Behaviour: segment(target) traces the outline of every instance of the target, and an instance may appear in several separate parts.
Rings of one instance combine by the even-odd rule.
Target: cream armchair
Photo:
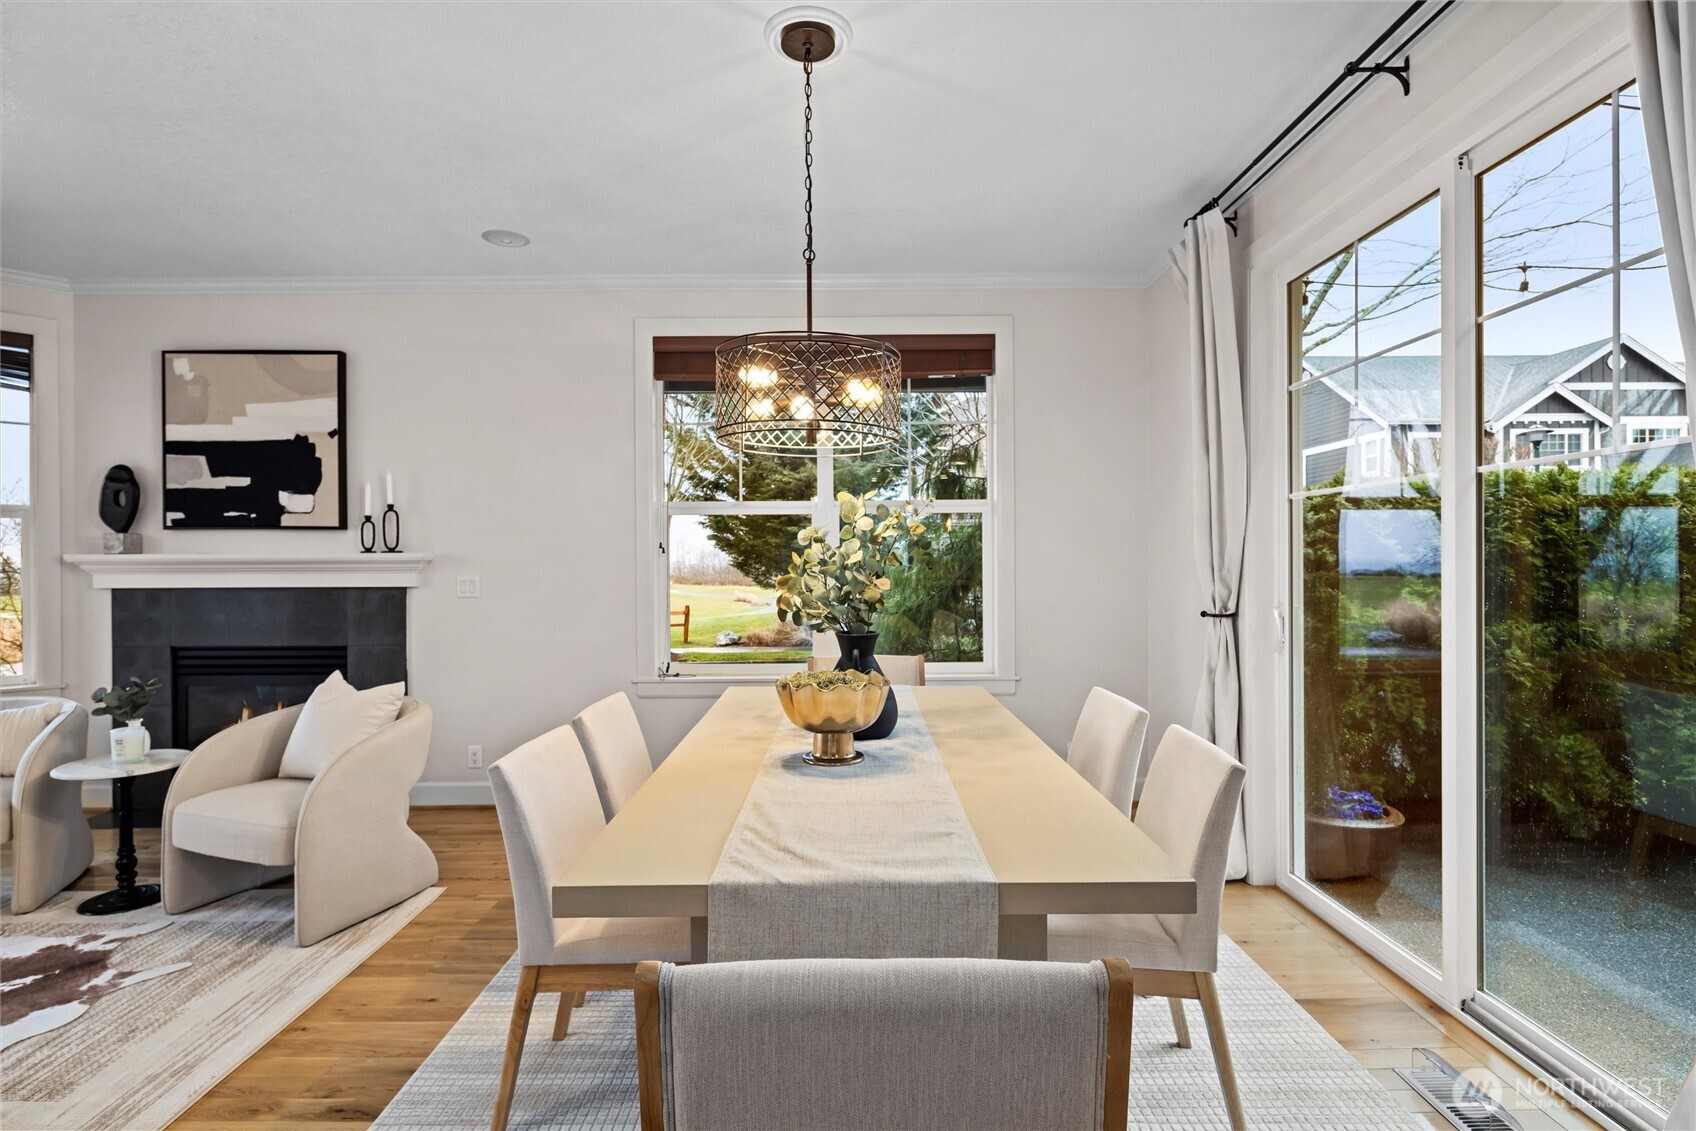
[[[14,777],[0,777],[0,841],[12,842],[13,883],[11,910],[15,915],[30,912],[64,889],[88,868],[93,856],[92,834],[82,807],[82,783],[52,779],[52,768],[87,757],[88,712],[76,702],[58,697],[17,697],[0,699],[0,709],[58,706],[58,712],[22,751]]]
[[[429,847],[408,827],[409,793],[424,769],[432,727],[430,708],[407,696],[395,721],[338,756],[313,779],[278,777],[284,750],[301,708],[297,706],[254,717],[203,742],[177,771],[166,800],[162,825],[161,893],[167,913],[180,913],[294,873],[296,944],[305,947],[398,903],[435,883],[438,865]]]

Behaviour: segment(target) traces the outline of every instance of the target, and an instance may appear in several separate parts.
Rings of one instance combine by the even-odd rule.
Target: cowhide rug
[[[86,1013],[95,1002],[130,985],[187,969],[192,963],[182,962],[138,970],[120,970],[114,963],[115,953],[125,940],[169,927],[168,921],[156,921],[105,932],[91,933],[68,939],[25,935],[0,938],[0,1051],[18,1041],[64,1026]]]
[[[293,891],[274,888],[241,893],[187,913],[167,916],[158,905],[93,921],[75,911],[88,892],[65,892],[29,915],[0,915],[0,1024],[0,1119],[5,1131],[61,1131],[66,1128],[162,1129],[399,931],[441,893],[433,888],[306,949],[293,943]],[[5,900],[8,853],[0,851],[0,903]]]

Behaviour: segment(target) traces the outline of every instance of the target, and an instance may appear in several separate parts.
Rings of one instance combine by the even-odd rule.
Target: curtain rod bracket
[[[1404,62],[1399,65],[1382,63],[1365,66],[1352,62],[1345,66],[1344,75],[1351,76],[1360,74],[1371,75],[1389,75],[1399,82],[1403,90],[1404,97],[1411,96],[1411,56],[1404,56]]]

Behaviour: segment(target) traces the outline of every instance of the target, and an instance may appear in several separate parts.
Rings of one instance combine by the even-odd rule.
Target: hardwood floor
[[[184,1114],[172,1127],[183,1129],[225,1128],[255,1124],[302,1129],[366,1124],[374,1118],[516,949],[512,904],[499,828],[491,808],[414,809],[411,823],[437,853],[445,893],[393,939]],[[1523,1071],[1281,891],[1228,884],[1222,922],[1227,933],[1407,1107],[1438,1128],[1450,1127],[1394,1075],[1393,1068],[1413,1065],[1416,1047],[1432,1048],[1497,1096],[1529,1131],[1595,1129],[1597,1125],[1543,1090]],[[97,864],[75,886],[81,890],[111,887],[115,832],[96,830]],[[157,875],[157,830],[137,830],[142,881]]]
[[[1229,884],[1227,888],[1221,927],[1410,1111],[1424,1116],[1433,1128],[1453,1129],[1394,1073],[1394,1069],[1424,1063],[1414,1050],[1427,1047],[1448,1061],[1513,1112],[1526,1131],[1599,1130],[1599,1125],[1548,1091],[1509,1059],[1431,1002],[1422,993],[1352,943],[1289,896],[1274,888]]]

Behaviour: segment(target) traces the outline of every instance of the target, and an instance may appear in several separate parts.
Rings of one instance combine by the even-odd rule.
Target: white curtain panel
[[[1666,252],[1671,286],[1686,359],[1696,359],[1696,218],[1696,68],[1696,1],[1632,0],[1631,9],[1632,29],[1648,155]]]
[[[1194,475],[1195,561],[1209,595],[1207,614],[1235,614],[1240,591],[1247,510],[1247,459],[1242,380],[1230,245],[1231,233],[1219,208],[1211,208],[1191,223],[1181,265],[1188,293]],[[1190,729],[1239,758],[1240,683],[1235,616],[1213,616],[1201,622],[1207,635],[1204,668]],[[1246,845],[1240,809],[1231,839],[1226,879],[1242,879],[1247,873]]]

